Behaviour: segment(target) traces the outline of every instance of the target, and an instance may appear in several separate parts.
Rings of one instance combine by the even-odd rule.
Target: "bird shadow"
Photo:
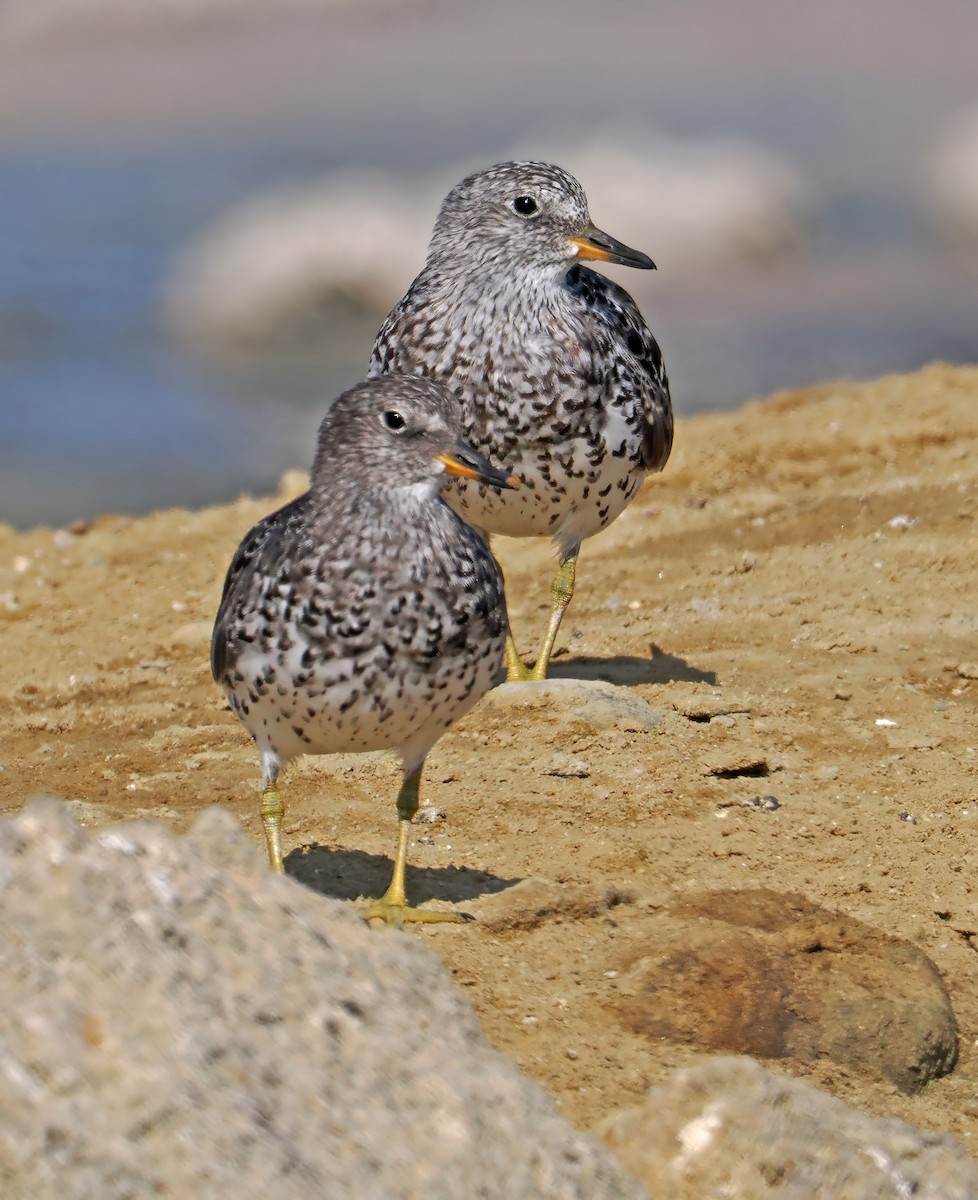
[[[548,671],[548,678],[561,678],[585,680],[598,680],[624,686],[651,683],[689,682],[715,685],[719,682],[715,671],[699,669],[680,657],[663,652],[656,652],[649,659],[635,656],[585,657],[551,660]]]
[[[360,851],[311,844],[292,851],[285,859],[286,874],[322,895],[335,899],[349,901],[363,897],[376,898],[382,895],[390,882],[393,865],[391,857]],[[520,882],[520,878],[503,878],[492,874],[463,867],[417,867],[408,863],[406,870],[406,891],[411,904],[420,904],[430,900],[439,900],[451,903],[470,901],[504,891]]]

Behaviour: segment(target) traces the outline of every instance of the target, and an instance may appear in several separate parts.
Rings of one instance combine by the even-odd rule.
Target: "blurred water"
[[[240,360],[229,371],[191,359],[166,337],[159,311],[163,286],[176,252],[217,214],[255,191],[355,162],[421,167],[479,154],[488,162],[534,133],[553,136],[627,112],[680,134],[743,133],[789,155],[817,185],[814,242],[794,259],[687,282],[660,271],[639,295],[666,353],[679,412],[738,404],[752,395],[839,375],[907,369],[935,358],[978,359],[978,288],[973,271],[937,246],[921,215],[917,173],[939,116],[978,92],[962,31],[974,6],[939,0],[923,36],[913,5],[875,0],[856,10],[829,0],[822,25],[796,30],[770,0],[749,0],[759,37],[745,8],[608,0],[599,16],[582,0],[529,4],[501,0],[495,5],[420,5],[390,20],[374,17],[279,29],[275,46],[253,32],[227,49],[217,40],[117,47],[109,43],[56,44],[32,63],[0,50],[0,519],[21,525],[61,522],[107,510],[144,511],[166,504],[201,504],[272,486],[286,467],[309,463],[314,430],[327,398],[361,375],[374,330],[365,329],[336,353],[274,361]],[[592,50],[613,60],[597,68],[585,56]],[[165,73],[177,61],[185,72],[178,80]],[[96,85],[111,62],[111,87]],[[228,61],[224,91],[213,82]],[[668,248],[646,247],[662,264]]]

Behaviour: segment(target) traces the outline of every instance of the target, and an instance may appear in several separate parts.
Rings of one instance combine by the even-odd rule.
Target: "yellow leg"
[[[278,873],[284,873],[284,865],[281,848],[281,824],[284,812],[284,806],[278,792],[276,780],[271,778],[266,784],[262,793],[261,816],[271,868]]]
[[[386,923],[399,926],[406,922],[447,922],[462,923],[465,919],[461,914],[454,912],[423,910],[410,906],[406,898],[405,885],[405,873],[411,821],[419,806],[419,785],[421,773],[420,769],[405,777],[397,798],[397,805],[399,821],[397,842],[392,879],[383,897],[368,904],[361,914],[365,920],[379,919]]]
[[[531,671],[524,664],[517,648],[511,632],[507,632],[505,652],[508,682],[526,681],[532,678]]]
[[[577,550],[576,550],[562,562],[559,570],[551,586],[553,605],[546,635],[538,658],[528,677],[539,682],[546,678],[549,663],[563,615],[573,595],[576,575]]]

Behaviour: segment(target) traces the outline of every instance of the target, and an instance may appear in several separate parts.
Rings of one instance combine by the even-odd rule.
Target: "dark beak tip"
[[[588,241],[594,246],[608,255],[610,261],[633,268],[655,270],[657,266],[652,259],[643,252],[634,249],[628,246],[600,230],[592,229],[588,235]]]

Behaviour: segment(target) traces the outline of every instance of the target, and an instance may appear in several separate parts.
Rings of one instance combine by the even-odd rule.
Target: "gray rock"
[[[106,1200],[150,1196],[262,1198],[345,1196],[366,1200],[406,1197],[635,1198],[644,1195],[600,1146],[559,1118],[550,1099],[483,1040],[471,1009],[435,958],[407,934],[373,932],[349,909],[268,872],[235,820],[216,808],[202,815],[185,838],[151,822],[84,831],[61,803],[44,799],[0,823],[0,907],[5,933],[0,956],[0,1185],[5,1200]]]
[[[726,1200],[951,1200],[973,1200],[978,1194],[978,1166],[955,1138],[920,1131],[900,1121],[873,1119],[807,1084],[772,1073],[748,1058],[720,1057],[676,1073],[664,1086],[650,1090],[643,1104],[612,1115],[599,1132],[629,1169],[652,1193],[676,1200],[700,1200],[722,1196]]]
[[[568,678],[549,678],[543,681],[505,683],[495,688],[483,699],[482,704],[518,710],[519,720],[530,719],[530,714],[537,714],[551,723],[570,720],[579,721],[596,730],[614,728],[624,731],[649,731],[661,725],[661,716],[652,706],[626,689],[603,681]]]

